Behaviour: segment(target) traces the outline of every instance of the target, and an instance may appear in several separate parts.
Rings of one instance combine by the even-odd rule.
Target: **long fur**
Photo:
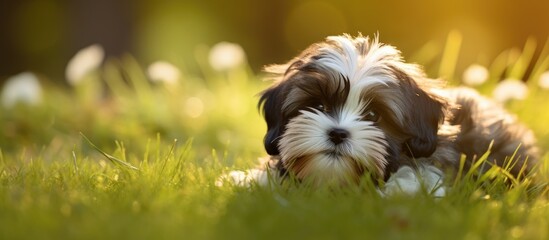
[[[264,141],[265,148],[275,163],[274,167],[282,176],[291,175],[301,180],[305,180],[320,184],[327,183],[347,184],[367,175],[375,179],[387,179],[404,166],[414,167],[420,164],[429,164],[445,171],[458,169],[461,154],[465,154],[468,166],[486,152],[493,141],[489,162],[503,166],[512,154],[515,162],[511,170],[511,174],[528,173],[539,157],[533,134],[500,106],[469,89],[442,89],[439,81],[427,78],[420,67],[403,61],[399,51],[394,47],[379,43],[377,38],[344,36],[329,37],[323,42],[314,44],[286,64],[270,66],[266,70],[274,80],[273,86],[263,92],[259,103],[267,124],[267,131]]]

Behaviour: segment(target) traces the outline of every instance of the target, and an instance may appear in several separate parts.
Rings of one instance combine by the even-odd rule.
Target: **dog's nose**
[[[330,130],[328,134],[331,141],[335,144],[339,144],[343,142],[344,140],[348,138],[350,134],[347,130],[338,128],[333,128],[335,129]]]

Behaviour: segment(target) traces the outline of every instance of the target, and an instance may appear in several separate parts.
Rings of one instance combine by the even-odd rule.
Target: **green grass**
[[[263,156],[262,137],[265,131],[264,124],[256,109],[257,93],[267,86],[245,66],[223,73],[213,72],[201,54],[196,58],[203,68],[200,78],[186,72],[176,86],[148,82],[142,66],[130,56],[108,60],[103,67],[87,75],[82,84],[70,88],[46,83],[43,103],[37,106],[20,105],[13,109],[3,109],[0,118],[3,133],[0,139],[0,239],[326,239],[549,239],[549,163],[547,154],[536,175],[515,183],[499,167],[479,176],[472,172],[452,183],[447,198],[435,199],[425,195],[410,197],[399,196],[380,198],[369,184],[345,189],[311,189],[301,186],[283,186],[266,189],[257,188],[247,189],[231,186],[216,187],[214,183],[222,173],[234,169],[245,169],[257,165],[256,159]],[[549,148],[549,100],[549,90],[540,89],[534,84],[529,84],[530,94],[526,100],[508,102],[507,107],[534,130],[543,149]],[[515,76],[524,74],[527,64],[537,65],[529,83],[547,67],[547,53],[534,62],[530,56],[533,43],[529,41],[522,54],[502,61],[496,59],[489,69],[494,76],[506,72]],[[455,65],[461,39],[453,39],[444,49],[453,55],[444,57],[446,66],[428,65],[426,70],[437,69],[448,75],[456,75]],[[199,98],[203,103],[203,113],[197,117],[188,113],[196,108],[190,98]],[[492,78],[478,89],[488,95],[495,86],[497,79]],[[443,56],[422,53],[434,59],[418,59],[419,63],[435,62]],[[455,85],[458,78],[448,76]],[[101,79],[106,83],[102,86],[97,84]]]

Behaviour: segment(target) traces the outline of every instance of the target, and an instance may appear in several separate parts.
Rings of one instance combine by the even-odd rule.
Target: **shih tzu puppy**
[[[340,186],[358,183],[363,176],[386,182],[380,192],[387,193],[399,192],[414,193],[425,189],[436,195],[444,195],[445,187],[441,185],[445,174],[458,171],[461,155],[465,156],[466,169],[491,148],[486,163],[506,166],[511,157],[513,162],[507,171],[516,176],[528,173],[538,158],[534,137],[530,130],[520,124],[499,105],[466,88],[443,89],[439,81],[427,78],[420,67],[403,61],[399,51],[392,46],[380,43],[377,38],[344,36],[330,36],[323,42],[314,44],[286,64],[267,67],[266,70],[274,80],[274,84],[261,94],[259,104],[267,124],[264,146],[270,158],[264,169],[255,169],[244,172],[234,171],[228,174],[229,179],[239,185],[247,185],[253,182],[263,185],[270,181],[283,181],[289,177],[319,186],[333,184]]]

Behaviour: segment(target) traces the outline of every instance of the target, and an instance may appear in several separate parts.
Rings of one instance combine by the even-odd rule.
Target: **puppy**
[[[274,84],[262,93],[259,103],[267,124],[264,146],[270,157],[267,169],[230,173],[228,178],[240,185],[247,185],[254,181],[261,185],[266,184],[270,178],[281,180],[290,177],[317,185],[344,185],[355,184],[364,176],[387,182],[381,192],[386,193],[400,192],[413,193],[426,189],[437,195],[444,195],[445,191],[440,185],[446,172],[457,172],[462,154],[466,157],[466,170],[477,159],[491,149],[487,162],[502,166],[513,156],[510,173],[516,176],[528,173],[538,158],[534,135],[497,104],[466,88],[443,89],[439,81],[427,78],[420,67],[403,61],[399,51],[391,46],[380,43],[377,38],[343,36],[329,36],[325,41],[312,45],[287,64],[271,66],[265,69],[274,80]]]

